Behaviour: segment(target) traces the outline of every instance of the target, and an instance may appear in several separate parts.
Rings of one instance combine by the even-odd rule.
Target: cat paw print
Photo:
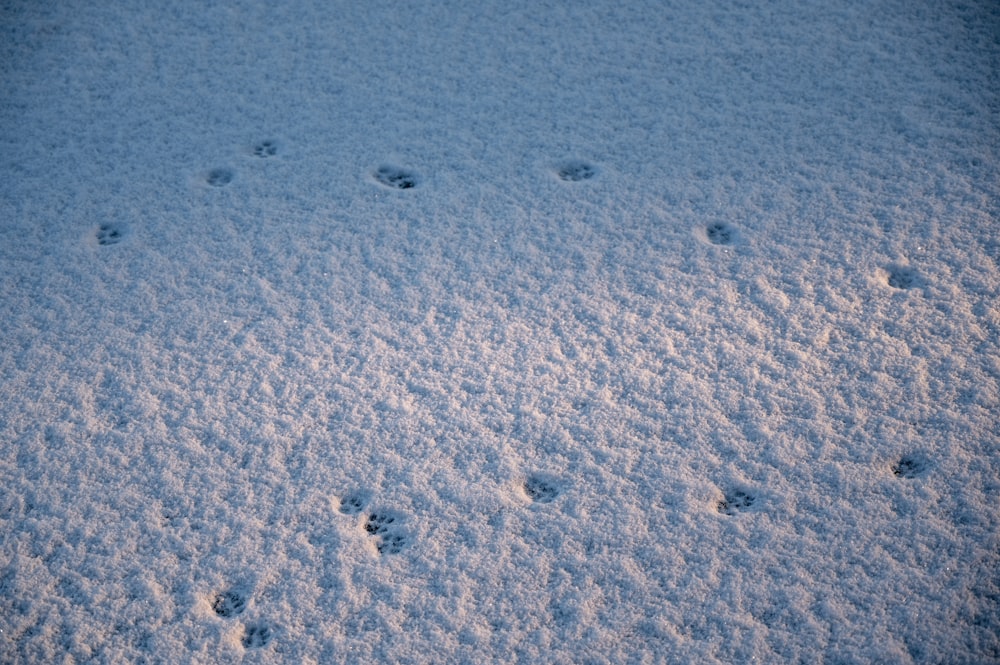
[[[388,533],[380,538],[376,545],[377,551],[381,554],[398,554],[402,552],[408,544],[408,538],[405,534],[399,533]]]
[[[725,222],[717,221],[706,226],[704,230],[706,240],[713,245],[729,246],[735,243],[737,236],[737,231],[735,227]]]
[[[267,624],[258,623],[256,624],[250,624],[246,626],[241,641],[244,648],[249,649],[256,649],[265,647],[271,643],[273,636],[273,629]]]
[[[209,186],[219,188],[229,185],[233,180],[235,176],[234,172],[228,168],[216,168],[209,171],[205,176],[205,181]]]
[[[276,141],[272,139],[265,139],[255,144],[252,148],[252,154],[258,158],[264,159],[276,156],[278,152],[278,145]]]
[[[717,509],[719,513],[731,516],[748,509],[756,503],[756,497],[749,492],[741,489],[737,489],[727,493],[723,499],[717,502]]]
[[[378,183],[387,188],[404,190],[415,188],[419,183],[419,177],[412,171],[400,167],[389,165],[382,165],[372,173],[372,177]]]
[[[345,515],[357,515],[367,506],[369,499],[368,493],[362,490],[356,490],[341,497],[338,511]]]
[[[244,593],[234,590],[227,590],[216,595],[215,599],[213,600],[212,607],[217,615],[224,618],[233,618],[243,613],[246,608],[248,598]]]
[[[400,527],[401,517],[387,512],[373,512],[368,515],[363,527],[366,533],[377,538],[376,547],[379,554],[400,554],[409,543],[409,537]]]
[[[924,458],[914,455],[905,455],[892,465],[891,469],[894,475],[900,478],[907,479],[914,479],[924,474],[928,467],[928,463]]]
[[[894,289],[901,290],[911,289],[921,285],[921,280],[920,275],[917,270],[909,266],[896,264],[888,266],[884,269],[884,277],[886,284]]]
[[[389,529],[396,521],[396,517],[383,513],[371,513],[368,517],[364,525],[364,530],[371,535],[378,535],[386,533]]]
[[[561,493],[561,487],[556,481],[550,478],[539,475],[533,475],[524,480],[522,487],[525,495],[534,503],[545,504],[553,502]]]
[[[558,178],[566,182],[580,182],[593,179],[598,175],[598,168],[589,162],[582,160],[575,159],[566,161],[556,166],[555,171]]]
[[[124,240],[128,232],[128,226],[116,223],[104,223],[99,225],[95,233],[95,237],[99,246],[108,246],[118,244]]]

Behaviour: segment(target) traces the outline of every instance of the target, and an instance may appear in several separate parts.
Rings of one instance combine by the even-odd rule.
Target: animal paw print
[[[556,175],[562,180],[568,182],[578,182],[594,178],[598,172],[596,167],[587,162],[579,160],[572,160],[563,163],[556,168]]]
[[[375,546],[379,554],[399,554],[410,544],[410,536],[399,526],[403,520],[401,516],[387,511],[373,511],[367,513],[361,528],[370,536],[376,538]],[[370,496],[368,491],[359,488],[341,497],[338,511],[345,515],[351,516],[360,514],[368,504]]]
[[[390,525],[395,522],[395,517],[381,513],[371,513],[364,526],[365,531],[372,535],[379,535],[387,532]]]
[[[278,147],[276,141],[269,139],[258,142],[259,143],[255,144],[252,150],[253,155],[259,158],[267,158],[275,156],[278,151]]]
[[[523,490],[530,500],[535,503],[550,503],[555,500],[560,493],[560,489],[556,483],[540,476],[531,476],[524,481]]]
[[[233,171],[227,168],[217,168],[210,170],[206,176],[206,183],[213,187],[223,187],[231,183],[234,177]]]
[[[400,554],[409,542],[405,535],[398,533],[392,533],[382,537],[376,545],[377,551],[381,554]]]
[[[736,235],[736,231],[734,227],[724,222],[715,222],[708,225],[705,229],[705,234],[709,243],[716,245],[731,245],[735,241]]]
[[[104,223],[99,226],[96,232],[96,239],[99,245],[106,246],[117,244],[124,240],[127,230],[126,226],[110,223]]]
[[[907,266],[894,265],[886,268],[886,281],[889,286],[893,288],[903,290],[912,288],[918,285],[919,281],[919,276],[916,270]]]
[[[212,607],[216,614],[224,618],[231,618],[242,614],[246,607],[247,597],[238,591],[230,590],[218,594],[212,604]]]
[[[756,502],[756,498],[751,494],[743,490],[736,490],[726,494],[725,498],[721,500],[717,503],[717,508],[720,513],[727,515],[734,515],[739,512],[751,507]]]
[[[363,528],[369,535],[378,537],[376,548],[379,554],[399,554],[409,544],[409,537],[398,528],[398,520],[396,516],[385,513],[373,513],[368,516]]]
[[[368,500],[367,494],[362,491],[356,491],[346,495],[341,498],[338,510],[343,514],[348,515],[355,515],[361,512],[367,504]]]
[[[416,174],[408,170],[399,167],[388,165],[382,165],[373,174],[373,178],[380,184],[386,187],[394,189],[407,189],[414,188],[418,185],[419,180]]]
[[[903,457],[891,467],[893,474],[898,477],[906,479],[913,479],[923,474],[927,467],[926,461],[918,457],[908,455]]]
[[[242,644],[246,649],[259,648],[265,647],[271,642],[273,634],[271,628],[264,624],[252,624],[246,626],[244,634],[241,640]]]

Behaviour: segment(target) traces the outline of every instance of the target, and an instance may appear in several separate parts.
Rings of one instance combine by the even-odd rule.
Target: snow
[[[1000,94],[1000,12],[993,2],[478,2],[69,2],[0,5],[0,340],[0,661],[16,663],[410,662],[633,663],[1000,663]]]

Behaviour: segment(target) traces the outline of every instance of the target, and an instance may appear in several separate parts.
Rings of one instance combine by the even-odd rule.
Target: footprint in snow
[[[403,168],[391,165],[382,165],[372,173],[372,177],[378,183],[387,188],[403,190],[415,188],[419,183],[419,177],[413,172]]]
[[[369,513],[363,527],[369,535],[377,538],[376,547],[379,554],[399,554],[410,544],[410,536],[401,528],[402,516],[397,515],[383,511]]]
[[[231,618],[239,615],[243,613],[246,607],[247,599],[246,595],[236,590],[229,590],[220,593],[216,596],[212,604],[212,608],[218,616],[225,618]]]
[[[103,223],[98,228],[95,235],[98,244],[102,246],[108,246],[117,244],[123,241],[129,229],[125,225],[116,223]]]
[[[726,493],[725,497],[717,503],[717,509],[719,513],[732,516],[749,508],[754,505],[757,498],[747,491],[738,489]]]
[[[560,495],[561,491],[560,487],[554,480],[538,475],[531,475],[524,482],[522,488],[526,496],[534,503],[539,503],[543,504],[552,502]]]
[[[555,170],[557,177],[566,182],[579,182],[592,179],[597,176],[598,172],[597,167],[583,160],[568,160],[557,166]]]
[[[242,644],[246,649],[261,648],[267,646],[272,640],[273,635],[272,630],[267,624],[252,624],[246,626],[244,634],[241,640]]]
[[[340,504],[338,509],[342,514],[349,515],[355,515],[361,512],[367,504],[369,499],[368,493],[363,490],[355,490],[343,496],[340,500]]]
[[[899,461],[892,465],[891,469],[894,475],[900,478],[907,479],[913,479],[918,477],[924,473],[928,466],[927,461],[917,456],[909,455],[905,455]]]
[[[234,173],[231,169],[225,168],[215,168],[208,172],[205,177],[205,180],[207,184],[213,187],[223,187],[231,183],[234,178]]]
[[[724,246],[733,244],[736,240],[737,231],[733,226],[725,222],[720,221],[709,224],[705,229],[705,236],[710,244]]]
[[[891,288],[902,290],[913,288],[919,285],[920,278],[918,272],[914,269],[908,266],[896,265],[892,265],[885,268],[885,276],[886,282]]]
[[[267,139],[259,142],[252,147],[252,154],[256,157],[264,159],[277,155],[278,150],[278,146],[276,141],[272,139]]]

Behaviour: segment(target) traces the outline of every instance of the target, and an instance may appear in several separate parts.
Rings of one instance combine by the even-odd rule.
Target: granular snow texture
[[[61,663],[981,663],[1000,662],[1000,12],[993,1],[542,2],[27,2],[0,3],[0,662]]]

